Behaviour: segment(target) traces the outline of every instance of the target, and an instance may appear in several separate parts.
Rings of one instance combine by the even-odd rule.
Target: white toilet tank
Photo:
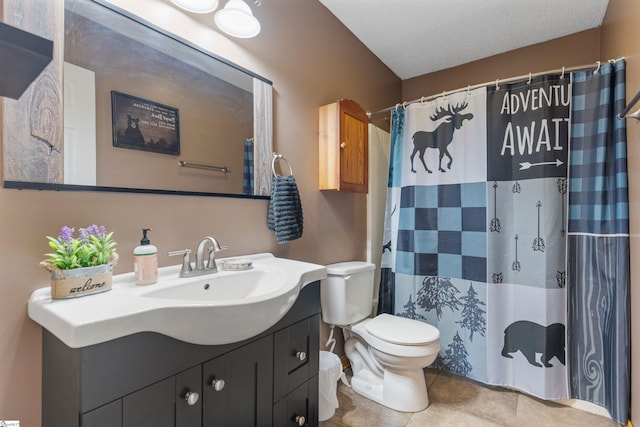
[[[372,310],[374,282],[374,274],[375,264],[359,261],[350,261],[327,265],[327,278],[321,281],[321,308],[323,321],[329,325],[344,326],[351,325],[372,315]]]

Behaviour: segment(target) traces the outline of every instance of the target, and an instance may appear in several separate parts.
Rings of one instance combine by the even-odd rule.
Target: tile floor
[[[413,427],[417,426],[440,427],[496,427],[500,426],[517,427],[615,427],[619,425],[604,417],[556,403],[543,401],[521,393],[499,387],[488,386],[453,375],[430,369],[426,369],[426,377],[430,401],[429,407],[421,412],[412,414],[394,411],[358,395],[339,381],[337,394],[340,406],[333,417],[320,423],[320,427]]]

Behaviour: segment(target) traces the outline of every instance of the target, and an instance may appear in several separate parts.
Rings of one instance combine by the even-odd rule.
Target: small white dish
[[[252,261],[247,259],[241,259],[235,258],[237,259],[225,259],[220,261],[220,265],[223,270],[232,271],[237,271],[248,270],[252,268]]]

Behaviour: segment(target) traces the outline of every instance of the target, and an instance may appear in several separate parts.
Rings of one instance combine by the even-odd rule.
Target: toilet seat
[[[369,318],[352,326],[351,330],[358,335],[372,347],[377,350],[391,355],[403,357],[425,357],[433,353],[433,345],[439,346],[439,333],[438,329],[432,326],[416,320],[403,318],[386,314],[382,314],[373,318]],[[407,341],[415,343],[413,344],[406,343],[402,344],[397,343],[399,334],[393,328],[398,327],[399,324],[401,328],[406,327],[408,330],[399,335]],[[373,321],[372,329],[378,336],[371,332],[367,326]],[[379,337],[389,337],[389,330],[392,338],[384,339]],[[420,335],[419,331],[423,331],[424,335]],[[396,322],[397,318],[402,322]],[[420,324],[425,326],[424,329]],[[412,331],[418,333],[413,334]]]
[[[439,339],[439,330],[431,325],[424,322],[383,313],[370,320],[366,325],[367,331],[375,337],[382,340],[393,344],[404,345],[420,345],[427,344]]]

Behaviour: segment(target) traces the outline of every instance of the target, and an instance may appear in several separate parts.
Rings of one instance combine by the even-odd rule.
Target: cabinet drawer
[[[314,427],[318,425],[318,376],[313,376],[308,382],[304,383],[274,405],[273,414],[273,427],[290,427],[302,425]]]
[[[274,402],[277,402],[297,387],[305,382],[318,371],[319,355],[319,314],[310,317],[275,333],[274,338]]]

